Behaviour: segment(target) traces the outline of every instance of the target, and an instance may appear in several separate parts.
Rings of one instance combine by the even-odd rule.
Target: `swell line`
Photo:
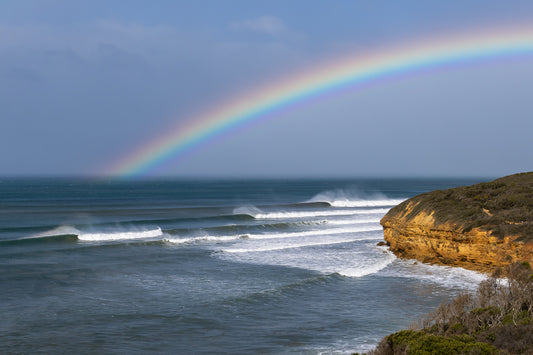
[[[266,234],[252,234],[230,235],[219,236],[209,235],[193,237],[177,238],[168,237],[164,239],[168,242],[176,244],[191,243],[195,242],[208,241],[222,242],[243,239],[257,240],[274,239],[297,238],[313,236],[327,236],[339,234],[357,233],[378,231],[382,228],[374,227],[361,227],[359,228],[339,228],[325,229],[297,232],[276,233]]]

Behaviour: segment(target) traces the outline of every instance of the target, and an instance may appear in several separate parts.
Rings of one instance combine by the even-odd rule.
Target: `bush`
[[[422,331],[405,330],[388,336],[386,342],[389,346],[390,354],[399,354],[403,353],[417,355],[421,355],[432,354],[437,355],[441,354],[445,355],[452,354],[495,354],[498,349],[486,343],[476,342],[474,338],[467,336],[460,336],[448,337],[429,334]]]
[[[441,304],[437,309],[415,323],[412,330],[404,330],[385,337],[371,354],[377,355],[398,354],[494,354],[499,349],[502,354],[516,354],[533,353],[533,271],[529,263],[516,263],[495,272],[493,276],[481,282],[475,294],[463,293],[450,302]]]

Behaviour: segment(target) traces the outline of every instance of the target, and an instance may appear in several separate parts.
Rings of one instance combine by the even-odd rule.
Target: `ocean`
[[[0,184],[0,353],[207,354],[341,354],[365,351],[375,346],[383,336],[407,327],[418,318],[463,290],[474,289],[485,276],[465,269],[428,265],[410,260],[400,260],[378,243],[384,239],[379,220],[391,207],[412,196],[432,190],[472,184],[490,179],[373,179],[183,180],[169,179],[126,181],[68,178],[2,178]]]

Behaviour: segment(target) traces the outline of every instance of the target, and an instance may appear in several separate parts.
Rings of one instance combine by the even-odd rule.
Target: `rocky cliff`
[[[533,264],[533,172],[508,176],[490,182],[444,190],[439,190],[416,196],[391,209],[381,220],[384,231],[384,237],[393,252],[398,256],[404,258],[412,258],[425,262],[457,266],[480,271],[487,271],[519,261],[527,261]]]

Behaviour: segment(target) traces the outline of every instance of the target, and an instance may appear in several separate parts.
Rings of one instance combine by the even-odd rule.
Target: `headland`
[[[414,259],[424,262],[456,266],[483,272],[491,272],[500,267],[504,267],[516,262],[533,262],[533,171],[508,176],[489,182],[424,193],[407,200],[391,209],[380,221],[384,229],[384,237],[392,252],[399,257]]]

